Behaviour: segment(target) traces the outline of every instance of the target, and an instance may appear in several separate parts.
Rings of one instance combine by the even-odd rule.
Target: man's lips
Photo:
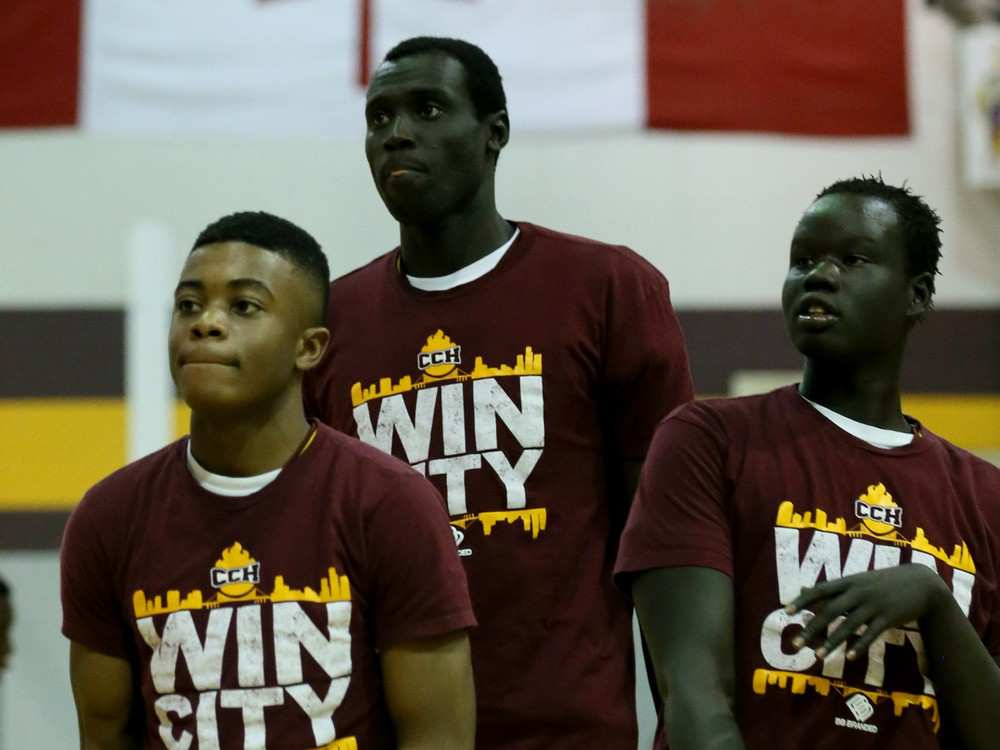
[[[796,318],[803,321],[829,322],[839,318],[840,314],[836,306],[824,298],[817,296],[806,296],[797,306]]]
[[[187,356],[179,358],[179,363],[182,367],[191,366],[209,366],[232,367],[237,367],[238,363],[235,359],[206,356]]]
[[[401,176],[407,174],[418,173],[422,173],[426,172],[426,168],[422,165],[416,163],[406,162],[393,162],[386,165],[383,170],[383,176],[386,178]]]

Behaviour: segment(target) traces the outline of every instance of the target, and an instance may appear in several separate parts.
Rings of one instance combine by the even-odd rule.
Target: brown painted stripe
[[[0,368],[0,398],[79,397],[119,397],[124,393],[123,329],[124,313],[118,309],[44,310],[0,309],[0,329],[3,341],[5,366]]]
[[[902,380],[904,391],[924,393],[1000,393],[1000,309],[937,310],[912,333]],[[801,357],[788,340],[782,313],[778,310],[679,310],[678,314],[687,342],[696,389],[700,393],[727,393],[731,374],[741,370],[795,370],[801,367]]]
[[[16,365],[0,368],[0,398],[79,397],[116,397],[124,394],[122,310],[88,310],[0,310],[0,323],[7,362]],[[904,376],[904,390],[925,393],[1000,393],[1000,308],[937,311],[913,333]],[[794,370],[800,366],[800,358],[786,337],[782,316],[779,310],[736,309],[732,310],[679,310],[679,314],[688,344],[696,386],[699,393],[727,393],[729,377],[737,370]]]
[[[40,512],[36,511],[10,512],[0,513],[0,551],[25,550],[53,550],[59,547],[64,526],[69,514],[68,510]]]

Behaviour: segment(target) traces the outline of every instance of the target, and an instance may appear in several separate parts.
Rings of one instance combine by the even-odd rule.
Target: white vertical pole
[[[170,377],[167,345],[172,293],[177,274],[176,251],[169,230],[162,222],[143,220],[134,224],[129,234],[126,251],[127,287],[125,333],[125,388],[127,419],[127,460],[132,461],[158,449],[170,441],[173,434],[174,391]]]

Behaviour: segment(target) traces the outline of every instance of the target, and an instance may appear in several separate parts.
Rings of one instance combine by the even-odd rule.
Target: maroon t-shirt
[[[1000,654],[1000,470],[918,426],[912,444],[891,450],[874,447],[841,430],[800,397],[794,385],[762,396],[697,402],[677,410],[658,427],[621,545],[616,571],[617,580],[627,587],[629,574],[653,568],[702,565],[732,576],[736,600],[736,715],[748,750],[780,748],[852,749],[897,747],[912,750],[939,747],[940,714],[931,683],[924,676],[926,656],[917,625],[888,630],[861,659],[846,663],[843,645],[822,661],[808,647],[796,652],[789,643],[810,613],[786,614],[782,607],[807,586],[860,572],[910,563],[926,565],[942,575],[992,654]]]
[[[365,750],[397,747],[384,699],[376,650],[392,644],[463,629],[475,624],[465,580],[436,490],[406,466],[320,424],[313,439],[264,489],[245,497],[222,497],[203,490],[188,471],[185,438],[112,474],[89,491],[68,521],[61,554],[63,634],[88,648],[130,661],[142,690],[146,747],[200,750],[253,747],[283,750]]]
[[[611,569],[626,502],[612,467],[622,459],[643,459],[656,423],[675,406],[693,397],[683,340],[663,276],[632,251],[519,222],[521,233],[495,269],[481,278],[448,291],[424,293],[411,287],[397,268],[397,250],[332,283],[330,301],[331,342],[325,362],[306,379],[310,411],[332,425],[405,460],[436,483],[446,498],[455,538],[468,575],[479,626],[471,635],[478,701],[479,749],[635,748],[634,672],[629,603],[613,586]]]

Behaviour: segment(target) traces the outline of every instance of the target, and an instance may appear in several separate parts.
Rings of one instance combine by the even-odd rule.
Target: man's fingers
[[[834,598],[823,602],[821,607],[816,610],[813,618],[807,623],[799,634],[793,638],[792,645],[796,648],[801,648],[805,645],[822,639],[832,621],[839,616],[844,615],[850,616],[859,603],[857,593],[849,589]]]
[[[814,603],[837,595],[851,584],[845,583],[845,579],[838,579],[833,581],[829,581],[810,588],[803,589],[796,598],[785,606],[785,611],[790,615],[807,608]]]
[[[866,653],[873,641],[891,625],[887,619],[881,616],[876,616],[869,623],[863,634],[847,651],[846,656],[847,660],[853,660]]]
[[[873,607],[862,606],[857,608],[846,617],[830,632],[825,642],[816,652],[817,658],[824,659],[838,647],[852,636],[863,635],[868,629],[867,623],[876,613]]]

